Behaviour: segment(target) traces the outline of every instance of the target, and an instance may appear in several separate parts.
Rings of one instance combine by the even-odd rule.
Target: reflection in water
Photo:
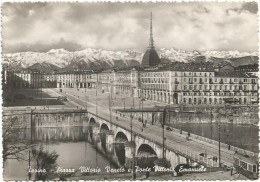
[[[119,166],[124,166],[125,164],[126,159],[125,154],[125,147],[123,143],[118,143],[120,144],[116,144],[115,147],[116,156],[117,156],[119,164],[121,165]]]
[[[95,143],[87,142],[93,134],[83,133],[82,127],[62,127],[56,128],[52,127],[50,128],[37,128],[35,132],[35,143],[38,145],[43,144],[45,150],[52,151],[56,151],[59,155],[57,163],[62,168],[73,168],[79,171],[79,167],[83,166],[95,168],[97,167],[101,168],[102,172],[105,173],[105,167],[108,166],[115,168],[117,167],[113,162],[111,163],[109,158],[103,154],[98,151]],[[4,170],[4,180],[28,180],[28,161],[20,161],[10,159],[5,163]],[[24,133],[20,135],[25,138],[29,138],[30,134],[30,130],[24,130]],[[25,156],[28,160],[28,151]],[[77,175],[81,175],[78,171]]]

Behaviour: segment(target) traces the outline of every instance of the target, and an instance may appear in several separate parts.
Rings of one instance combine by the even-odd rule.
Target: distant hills
[[[70,70],[76,67],[80,67],[85,70],[107,69],[115,67],[120,68],[139,65],[142,61],[143,53],[138,52],[130,49],[122,51],[109,51],[98,49],[93,49],[89,48],[84,50],[80,51],[71,52],[63,49],[53,49],[45,53],[39,52],[30,52],[10,53],[2,55],[2,63],[8,64],[11,68],[27,68],[38,69],[50,73],[56,70],[62,69],[63,70]],[[160,57],[163,63],[176,62],[183,62],[187,63],[198,62],[196,63],[205,62],[211,62],[215,64],[224,65],[228,63],[236,67],[238,66],[245,65],[254,64],[258,63],[258,53],[256,52],[251,53],[234,51],[207,51],[203,52],[195,51],[184,51],[176,49],[167,49],[163,48],[158,50],[157,50]]]

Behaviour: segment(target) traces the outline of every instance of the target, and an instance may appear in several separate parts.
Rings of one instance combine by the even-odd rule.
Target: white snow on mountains
[[[109,51],[105,50],[88,48],[84,50],[80,51],[71,52],[63,49],[53,49],[47,52],[31,52],[9,53],[2,55],[2,63],[5,63],[22,67],[28,67],[36,63],[50,63],[61,68],[65,67],[71,63],[80,61],[81,63],[83,62],[91,67],[95,66],[99,66],[103,64],[107,67],[120,67],[137,65],[142,62],[143,53],[128,49],[123,51]],[[247,57],[258,57],[258,52],[249,53],[245,52],[231,51],[207,51],[203,52],[195,51],[184,51],[172,48],[170,49],[160,48],[162,49],[156,50],[161,58],[172,61],[185,62],[190,62],[194,61],[198,58],[204,58],[201,60],[207,61],[211,61],[215,59],[228,60],[236,58]],[[256,58],[252,60],[255,62]]]

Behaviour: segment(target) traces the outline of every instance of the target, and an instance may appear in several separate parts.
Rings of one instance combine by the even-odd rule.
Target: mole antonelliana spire
[[[151,11],[150,20],[150,39],[149,46],[150,48],[154,48],[154,42],[153,37],[152,24],[152,13]]]
[[[142,65],[147,66],[155,66],[159,64],[160,63],[160,59],[155,49],[154,45],[153,32],[152,17],[152,13],[151,11],[150,20],[150,33],[149,46],[144,55],[142,61]]]

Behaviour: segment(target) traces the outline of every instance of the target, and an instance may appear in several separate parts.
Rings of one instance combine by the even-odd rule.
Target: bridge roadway
[[[166,139],[165,146],[169,148],[177,148],[182,150],[180,151],[188,151],[198,155],[203,152],[207,152],[208,159],[214,156],[218,156],[218,147],[214,145],[202,141],[191,139],[193,140],[186,140],[186,136],[182,136],[177,134],[170,131],[165,130],[165,137]],[[132,119],[132,128],[135,133],[151,140],[162,143],[162,127],[155,125],[151,125],[147,127],[142,131],[142,125],[139,121]],[[76,106],[81,107],[85,107],[87,102],[87,108],[91,113],[96,114],[96,107],[95,103],[91,103],[86,101],[71,94],[67,91],[66,95]],[[233,158],[234,151],[229,150],[225,149],[221,149],[221,163],[228,166],[232,166]],[[130,117],[120,117],[119,121],[116,118],[115,113],[112,112],[112,123],[114,123],[125,128],[128,127],[130,130]],[[98,106],[98,116],[99,116],[108,120],[110,119],[110,113],[108,108]],[[50,89],[54,92],[59,95],[64,95],[64,93],[60,93],[57,89]]]

